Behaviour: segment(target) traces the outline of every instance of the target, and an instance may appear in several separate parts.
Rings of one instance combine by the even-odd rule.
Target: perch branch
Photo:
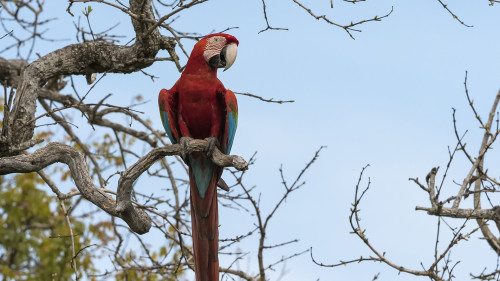
[[[25,154],[0,158],[0,175],[15,173],[23,173],[36,172],[48,166],[57,162],[66,164],[69,168],[73,179],[76,185],[83,197],[111,215],[122,218],[134,232],[141,234],[148,232],[151,226],[151,218],[143,210],[133,207],[131,199],[131,194],[135,180],[157,161],[166,156],[179,155],[196,151],[203,152],[207,150],[207,142],[204,140],[193,140],[188,143],[184,152],[181,145],[176,144],[159,147],[154,149],[121,174],[118,184],[117,201],[116,201],[99,188],[93,184],[83,153],[76,148],[59,143],[50,143],[31,154]],[[212,161],[217,165],[223,167],[234,167],[239,170],[244,170],[248,168],[247,162],[241,156],[225,155],[216,148],[212,156]]]

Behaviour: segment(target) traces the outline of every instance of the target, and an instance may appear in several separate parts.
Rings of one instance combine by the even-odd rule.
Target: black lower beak
[[[209,65],[214,68],[224,68],[226,65],[226,56],[227,46],[225,46],[222,50],[220,54],[213,56],[209,61]]]

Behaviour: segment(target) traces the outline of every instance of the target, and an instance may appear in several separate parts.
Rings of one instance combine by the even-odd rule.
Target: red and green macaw
[[[228,69],[234,63],[237,53],[238,39],[228,34],[219,33],[208,35],[196,43],[180,78],[170,90],[162,89],[159,95],[159,107],[163,125],[172,143],[179,143],[185,147],[190,138],[201,139],[206,139],[209,144],[208,153],[194,152],[183,157],[189,168],[190,192],[192,227],[192,235],[195,263],[195,273],[197,281],[219,281],[218,244],[218,217],[217,188],[223,169],[213,164],[209,158],[216,144],[224,154],[229,154],[231,149],[237,125],[238,114],[236,97],[232,91],[226,89],[217,77],[217,68],[223,68]]]

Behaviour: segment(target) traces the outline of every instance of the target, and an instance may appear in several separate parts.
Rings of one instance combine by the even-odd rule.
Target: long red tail
[[[218,214],[217,191],[217,182],[220,175],[220,167],[214,170],[204,197],[202,198],[196,185],[195,176],[190,166],[189,173],[190,180],[192,231],[192,235],[195,263],[195,269],[196,281],[219,281],[218,243]]]

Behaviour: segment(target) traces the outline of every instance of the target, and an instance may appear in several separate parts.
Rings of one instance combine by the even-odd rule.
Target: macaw
[[[231,35],[219,33],[206,36],[196,43],[184,69],[179,79],[170,90],[162,89],[159,94],[159,105],[162,122],[168,136],[172,143],[179,143],[185,147],[190,138],[201,139],[206,139],[209,145],[207,153],[201,152],[194,152],[183,157],[189,168],[190,196],[193,247],[194,251],[196,281],[219,281],[218,244],[218,218],[217,185],[224,169],[212,163],[210,156],[216,145],[224,154],[229,154],[232,146],[237,124],[238,116],[237,101],[233,92],[225,88],[217,77],[217,68],[224,68],[224,71],[231,67],[236,59],[238,40]]]

